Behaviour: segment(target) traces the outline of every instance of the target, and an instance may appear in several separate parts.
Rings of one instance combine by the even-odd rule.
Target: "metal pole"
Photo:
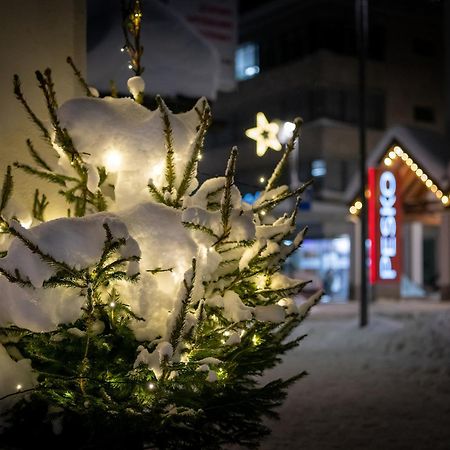
[[[360,196],[363,206],[361,210],[361,271],[360,316],[360,326],[363,327],[368,324],[368,307],[367,270],[367,253],[366,249],[367,227],[367,204],[365,195],[365,191],[367,182],[366,167],[366,70],[367,48],[368,24],[368,0],[355,0],[356,23],[359,67],[359,128],[360,168],[361,187],[360,185]]]

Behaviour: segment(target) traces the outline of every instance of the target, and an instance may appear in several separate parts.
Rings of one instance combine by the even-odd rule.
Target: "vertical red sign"
[[[370,283],[399,282],[401,275],[401,211],[399,180],[395,173],[388,168],[369,168],[368,175],[368,228],[370,244],[369,256],[370,260],[369,277]]]

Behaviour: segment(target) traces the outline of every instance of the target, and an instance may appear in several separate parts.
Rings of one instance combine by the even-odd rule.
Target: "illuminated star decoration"
[[[256,152],[258,156],[262,157],[266,152],[269,147],[277,151],[281,150],[282,147],[277,137],[279,128],[278,124],[270,122],[269,123],[263,112],[258,112],[256,118],[256,127],[249,129],[245,131],[246,136],[256,141]]]

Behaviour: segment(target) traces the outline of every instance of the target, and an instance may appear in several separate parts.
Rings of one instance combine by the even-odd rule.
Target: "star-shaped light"
[[[281,150],[282,147],[277,137],[279,130],[278,124],[272,122],[268,122],[267,118],[265,116],[263,112],[258,112],[256,118],[256,127],[249,129],[245,131],[246,136],[256,141],[256,152],[259,157],[263,156],[266,152],[269,147],[277,151]]]

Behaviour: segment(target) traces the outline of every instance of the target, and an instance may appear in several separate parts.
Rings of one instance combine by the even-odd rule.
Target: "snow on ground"
[[[345,450],[450,450],[450,303],[427,300],[404,300],[399,302],[379,301],[370,306],[370,324],[364,328],[359,328],[358,303],[338,304],[318,304],[296,332],[309,335],[296,349],[285,355],[283,364],[268,374],[268,378],[279,376],[285,377],[306,369],[309,375],[290,388],[288,396],[280,410],[281,420],[269,423],[273,433],[261,443],[261,450],[289,449],[310,450],[340,449]]]

